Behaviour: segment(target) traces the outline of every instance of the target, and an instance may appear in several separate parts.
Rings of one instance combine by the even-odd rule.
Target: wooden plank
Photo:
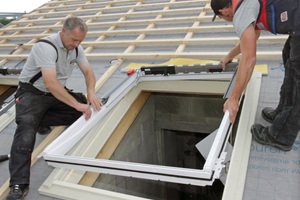
[[[15,106],[12,106],[11,108],[0,116],[0,132],[2,132],[15,118]]]
[[[203,3],[207,3],[211,1],[209,0],[196,0],[192,1],[175,2],[161,3],[157,3],[153,4],[153,3],[137,5],[122,6],[118,6],[107,8],[99,8],[98,11],[111,11],[125,9],[134,9],[154,7],[167,6],[167,5],[171,6],[193,4]],[[136,0],[135,1],[131,0],[125,0],[127,1],[108,2],[93,2],[86,4],[79,4],[67,5],[61,6],[61,8],[66,9],[81,7],[85,8],[86,6],[93,7],[104,5],[111,5],[125,3],[136,2]],[[35,9],[37,11],[44,11],[54,8],[52,7],[43,7]],[[145,2],[148,0],[142,0]]]
[[[201,38],[181,39],[168,39],[138,40],[128,40],[108,41],[103,41],[97,42],[99,41],[91,42],[82,42],[81,45],[84,46],[94,46],[125,45],[143,45],[164,44],[197,44],[212,43],[216,44],[231,43],[236,43],[240,40],[239,39],[238,37],[224,37],[220,38]],[[284,42],[288,39],[287,38],[286,36],[261,36],[258,40],[258,42]],[[177,51],[179,52],[183,52],[183,50],[181,51]]]
[[[216,44],[225,43],[235,43],[239,41],[239,37],[222,37],[218,38],[200,38],[178,39],[160,39],[138,40],[129,40],[105,41],[97,39],[96,41],[86,42],[82,42],[81,45],[84,46],[92,46],[125,45],[140,45],[167,44],[195,44],[212,43]],[[275,36],[261,36],[258,40],[258,42],[284,42],[286,41],[288,37],[284,35],[278,36],[273,35]],[[0,48],[14,48],[18,46],[18,44],[2,44],[1,43]],[[21,38],[21,35],[17,36],[8,37],[6,38],[12,39]],[[40,35],[35,36],[33,35],[28,35],[28,38],[42,38],[38,36]],[[24,44],[23,47],[26,48],[31,47],[34,45],[32,44]],[[47,36],[51,34],[49,34],[44,34],[41,36]],[[0,39],[2,38],[0,35]]]
[[[0,95],[1,95],[5,92],[11,87],[9,86],[0,85]]]
[[[178,53],[170,52],[164,52],[160,53],[112,53],[86,54],[87,59],[111,58],[116,59],[138,58],[183,58],[208,59],[222,58],[227,55],[228,52],[191,52],[193,53],[187,52]],[[283,52],[279,51],[270,51],[266,52],[258,51],[256,55],[258,59],[259,58],[281,58]],[[0,58],[13,59],[27,59],[29,55],[28,54],[16,55],[6,55],[0,54]]]
[[[182,52],[184,52],[185,48],[186,50],[187,43],[182,43],[182,45],[181,43],[175,52],[177,53]],[[194,36],[194,32],[193,31],[189,31],[186,35],[184,39],[190,39]],[[206,4],[204,8],[207,8],[203,10],[199,15],[200,18],[206,15],[206,11],[205,10],[209,7],[207,6],[211,7],[210,6],[209,4]],[[198,27],[200,25],[201,21],[199,20],[197,20],[197,22],[196,20],[192,26],[193,27]]]
[[[188,32],[192,31],[195,32],[206,31],[210,31],[215,30],[213,31],[228,30],[234,30],[232,25],[227,25],[223,26],[211,26],[191,27],[170,28],[165,28],[145,29],[141,29],[121,30],[116,30],[98,31],[88,31],[87,36],[111,35],[115,35],[124,34],[124,35],[131,34],[153,33],[163,33],[184,32]],[[0,39],[14,39],[33,38],[40,38],[48,36],[53,34],[30,34],[24,35],[26,34],[22,35],[16,35],[0,36]],[[275,36],[278,37],[284,37],[282,36]],[[13,45],[14,44],[9,44],[9,45]],[[5,44],[0,44],[3,45]]]
[[[106,31],[94,31],[88,32],[88,35],[92,35],[103,34],[109,35],[128,34],[133,34],[152,33],[169,33],[184,32],[195,31],[193,32],[199,31],[197,32],[204,31],[219,31],[234,30],[234,27],[231,25],[221,25],[219,26],[210,26],[190,27],[181,27],[165,28],[145,29],[136,29],[126,30]],[[160,21],[161,20],[157,20],[153,23],[159,23]]]
[[[185,17],[169,18],[159,19],[139,20],[134,20],[119,22],[113,21],[115,22],[111,22],[91,23],[87,23],[88,27],[96,27],[105,26],[132,25],[140,24],[157,23],[165,23],[178,22],[182,22],[200,20],[211,20],[213,16],[211,15],[212,16],[194,17]],[[2,32],[17,31],[24,30],[22,31],[29,30],[34,30],[49,29],[49,26],[33,26],[31,27],[25,27],[27,28],[22,27],[8,28],[0,29],[0,33]],[[63,28],[62,27],[62,25],[54,25],[50,27],[50,28],[54,30]],[[88,17],[89,18],[98,17],[93,15]],[[102,18],[109,15],[101,15],[101,19]],[[112,13],[109,17],[114,17]],[[152,13],[147,14],[146,12],[145,15],[149,15]],[[123,16],[124,14],[120,15]]]
[[[51,5],[62,3],[70,4],[75,3],[87,1],[87,2],[91,2],[93,3],[89,3],[89,5],[94,4],[93,1],[94,0],[67,0],[63,1],[59,0],[54,0],[50,1],[44,4]],[[138,0],[116,0],[115,3],[126,3],[135,2]],[[102,5],[106,5],[115,1],[104,1],[106,2],[98,3],[96,4]],[[81,4],[75,4],[81,6],[83,5]],[[148,0],[142,0],[145,1],[150,1]]]
[[[37,13],[23,15],[26,17],[30,17],[47,16],[59,15],[72,14],[79,14],[93,12],[97,12],[102,9],[97,8],[95,9],[91,9],[73,10],[61,11],[55,12],[41,13],[35,14]],[[156,11],[149,11],[135,12],[129,15],[132,16],[138,16],[152,14],[168,14],[172,13],[172,14],[176,13],[189,12],[200,12],[204,9],[201,7],[194,7],[196,8],[181,9],[177,9],[165,11],[160,11],[162,10]],[[104,17],[108,16],[113,17],[122,17],[120,16],[125,14],[120,13],[122,14],[107,14],[102,16]],[[211,10],[210,7],[209,10]]]

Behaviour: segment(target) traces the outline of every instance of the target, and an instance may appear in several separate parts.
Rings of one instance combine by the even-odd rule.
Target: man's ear
[[[224,7],[223,9],[220,9],[218,10],[221,15],[225,15],[226,11]]]

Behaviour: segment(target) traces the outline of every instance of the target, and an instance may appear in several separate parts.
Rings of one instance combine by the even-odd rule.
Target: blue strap
[[[275,9],[273,5],[271,5],[272,13],[272,24],[273,32],[276,36],[277,33],[275,27]]]

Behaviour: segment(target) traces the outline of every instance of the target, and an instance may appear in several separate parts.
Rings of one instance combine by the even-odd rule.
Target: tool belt
[[[16,92],[15,97],[15,98],[19,97],[22,93],[27,92],[32,92],[38,95],[47,96],[54,96],[50,93],[46,92],[44,92],[38,89],[31,84],[29,83],[19,82],[19,86]]]
[[[31,84],[32,83],[27,83],[19,82],[19,86],[17,90],[15,95],[15,99],[19,97],[22,93],[27,92],[32,92],[38,95],[45,96],[53,96],[52,93],[44,92],[38,89]],[[76,93],[72,91],[72,90],[65,87],[65,88],[69,94],[73,96],[78,102],[86,104],[87,102],[86,96],[81,93]]]

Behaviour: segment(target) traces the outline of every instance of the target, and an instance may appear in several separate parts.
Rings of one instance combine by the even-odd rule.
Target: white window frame
[[[75,123],[63,132],[53,143],[48,146],[42,154],[45,160],[51,165],[55,167],[73,169],[79,169],[85,171],[90,171],[104,173],[109,173],[124,176],[130,176],[155,180],[162,180],[172,182],[201,185],[212,184],[214,179],[218,178],[220,170],[223,166],[222,161],[226,155],[222,146],[222,142],[227,141],[228,137],[225,133],[229,123],[228,113],[224,115],[220,128],[219,127],[220,133],[218,133],[211,151],[203,169],[199,170],[190,169],[182,170],[181,168],[149,165],[116,161],[100,160],[102,159],[85,158],[68,155],[68,153],[78,141],[82,139],[91,128],[109,112],[132,88],[136,87],[141,83],[149,81],[166,80],[170,81],[175,80],[203,80],[230,79],[232,74],[221,73],[213,75],[206,76],[206,74],[196,75],[197,74],[191,75],[157,76],[143,76],[139,73],[135,73],[126,80],[122,86],[112,93],[108,101],[100,112],[94,112],[93,116],[90,120],[86,121],[82,118],[78,119]],[[232,188],[243,187],[243,184],[239,185],[236,176],[232,177],[227,177],[227,182],[232,182],[231,186],[225,186],[225,190],[223,195],[232,195],[226,188]],[[122,169],[126,165],[130,170],[133,167],[137,167],[137,172],[124,173],[124,170],[117,169],[116,171],[102,168],[108,166],[117,168],[122,165]],[[154,169],[158,170],[162,169],[164,174],[154,175],[143,175],[146,170],[144,169]],[[244,153],[241,159],[246,159],[244,155],[248,155],[249,151],[243,151],[239,150],[240,153]],[[231,168],[235,168],[240,166],[240,162],[236,164],[228,170],[230,174]],[[174,173],[179,173],[179,177],[169,177]],[[235,147],[233,151],[233,157],[235,153],[235,148],[244,149],[243,142],[242,147]],[[188,176],[195,171],[197,175],[193,177]],[[216,149],[223,149],[218,155]],[[247,145],[249,145],[249,137],[247,137]],[[259,89],[260,81],[255,90]],[[59,181],[54,181],[58,184],[63,184]],[[242,175],[238,178],[243,180]],[[241,160],[239,159],[234,159],[238,162]],[[244,167],[245,167],[244,163],[248,160],[242,162]],[[186,172],[188,177],[184,177]],[[250,101],[255,103],[252,98]],[[243,173],[245,178],[245,169]],[[243,188],[241,188],[241,193],[243,192]],[[234,173],[238,173],[237,169]],[[236,191],[233,195],[237,195]],[[254,98],[257,98],[257,94]],[[70,187],[75,187],[71,185]]]

